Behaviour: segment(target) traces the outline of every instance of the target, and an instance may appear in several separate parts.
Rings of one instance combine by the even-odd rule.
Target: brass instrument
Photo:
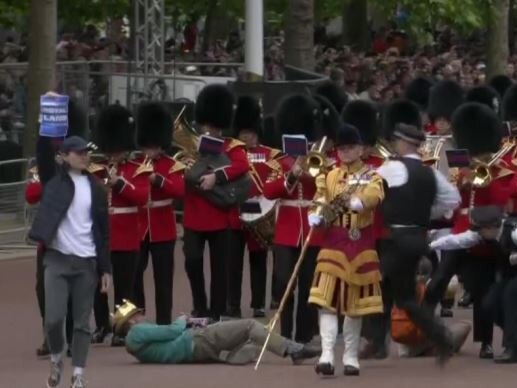
[[[196,160],[199,156],[198,148],[199,138],[199,133],[189,124],[184,115],[186,107],[183,108],[175,119],[173,127],[173,145],[174,145],[182,149],[173,155],[173,160],[182,161],[187,158],[187,159]]]
[[[481,188],[485,187],[489,185],[493,178],[490,169],[493,165],[497,162],[508,152],[512,149],[515,144],[511,141],[505,143],[497,153],[493,154],[491,158],[488,162],[484,162],[483,160],[477,159],[474,160],[473,176],[472,185],[476,188]]]
[[[384,159],[388,159],[393,157],[396,155],[391,151],[389,150],[387,146],[386,146],[382,143],[378,141],[375,145],[375,148],[379,155]]]
[[[325,136],[318,142],[313,144],[309,152],[303,159],[302,167],[310,176],[315,177],[323,173],[327,170],[329,166],[329,162],[327,157],[325,154],[325,147],[327,144],[327,137]]]
[[[451,135],[427,135],[425,141],[420,148],[419,151],[425,164],[438,170],[446,176],[449,174],[449,167],[446,155],[446,151],[453,148],[452,137]]]

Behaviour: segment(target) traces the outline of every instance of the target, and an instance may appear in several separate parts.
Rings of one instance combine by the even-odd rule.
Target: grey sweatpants
[[[64,335],[64,324],[66,317],[69,296],[72,300],[73,330],[72,353],[72,366],[77,367],[84,367],[89,349],[91,336],[89,320],[92,309],[95,290],[98,282],[97,265],[95,258],[84,258],[71,255],[65,255],[57,251],[49,249],[45,252],[44,260],[45,310],[45,330],[51,354],[59,354],[63,352],[65,340]]]
[[[224,362],[232,364],[246,364],[254,361],[266,339],[267,335],[267,330],[264,325],[252,319],[244,319],[240,320],[225,321],[214,324],[202,329],[193,329],[194,353],[194,362]],[[267,347],[267,350],[281,357],[286,356],[288,340],[273,332]]]

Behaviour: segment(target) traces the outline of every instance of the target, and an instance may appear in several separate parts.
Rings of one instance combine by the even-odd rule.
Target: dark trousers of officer
[[[309,247],[300,268],[298,275],[298,289],[296,319],[296,332],[294,336],[294,340],[301,343],[305,343],[310,342],[317,331],[317,311],[316,307],[308,304],[308,299],[314,273],[317,255],[319,251],[319,247]],[[285,291],[300,253],[301,248],[278,245],[274,245],[275,254],[274,269],[276,276],[278,291],[283,295]],[[281,314],[281,335],[286,338],[292,339],[294,326],[293,317],[294,303],[293,290]]]
[[[45,298],[44,275],[44,267],[43,262],[44,250],[39,247],[37,251],[36,262],[36,293],[40,315],[42,319],[42,326],[44,325],[45,309]],[[67,344],[71,345],[72,341],[73,333],[73,324],[72,303],[71,298],[68,302],[68,312],[66,317],[66,321],[65,325],[66,329],[66,338]]]
[[[233,230],[229,232],[230,234],[230,247],[231,251],[230,260],[228,271],[228,304],[231,311],[240,310],[241,304],[242,284],[245,241],[245,234],[241,231]],[[265,298],[267,271],[267,250],[249,251],[250,273],[251,299],[251,308],[256,309],[261,309],[265,307]]]
[[[229,243],[228,230],[224,230],[205,232],[196,231],[189,229],[185,229],[184,234],[184,243],[185,265],[186,270],[190,283],[193,299],[194,310],[197,314],[204,315],[208,313],[205,285],[203,260],[205,243],[208,242],[210,253],[210,270],[211,274],[210,291],[210,314],[212,318],[219,320],[220,316],[226,314],[227,286],[227,262],[230,252],[228,244]]]
[[[133,300],[134,294],[134,287],[135,277],[139,254],[138,251],[111,251],[111,259],[113,271],[113,276],[114,298],[115,305],[123,305],[123,299]],[[109,327],[109,312],[108,295],[100,292],[99,286],[96,291],[94,302],[94,311],[97,328]]]
[[[493,283],[495,274],[495,258],[485,257],[477,257],[470,254],[464,250],[447,251],[442,257],[441,261],[426,290],[425,300],[427,304],[434,308],[442,297],[452,277],[456,274],[462,274],[465,289],[470,292],[473,300],[473,337],[475,342],[480,342],[486,344],[491,344],[493,336],[493,321],[490,315],[483,313],[482,304],[484,299]]]
[[[420,259],[425,254],[427,247],[426,232],[425,228],[408,228],[392,228],[390,237],[379,242],[381,246],[380,252],[383,269],[383,282],[382,286],[384,309],[385,313],[377,318],[380,320],[378,337],[376,342],[382,341],[383,344],[390,327],[390,314],[393,304],[406,311],[409,317],[424,333],[432,342],[439,346],[447,345],[446,329],[439,319],[435,317],[433,311],[419,304],[416,297],[416,275]]]
[[[151,254],[153,269],[153,274],[155,290],[156,323],[160,325],[165,325],[171,323],[173,296],[174,251],[175,241],[154,242],[150,243],[148,234],[141,245],[140,255],[137,267],[135,279],[134,300],[135,304],[140,308],[145,309],[144,279],[144,274],[149,262],[149,254]]]
[[[512,278],[504,279],[492,285],[489,292],[483,302],[482,307],[484,313],[491,316],[494,321],[503,331],[503,347],[517,352],[517,275]]]

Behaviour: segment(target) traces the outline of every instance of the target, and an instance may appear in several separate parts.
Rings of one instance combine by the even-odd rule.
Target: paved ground
[[[252,366],[236,367],[221,365],[179,365],[161,366],[139,365],[121,348],[114,349],[104,345],[92,349],[87,373],[88,387],[105,388],[109,387],[140,388],[144,387],[161,388],[219,388],[231,386],[251,388],[332,387],[352,386],[359,388],[363,387],[402,388],[407,387],[504,388],[517,386],[517,369],[516,365],[498,366],[489,361],[482,361],[477,358],[478,347],[469,339],[463,351],[443,370],[436,368],[433,359],[399,359],[394,355],[387,361],[366,361],[362,363],[362,375],[358,378],[341,376],[323,381],[314,374],[311,362],[301,366],[292,366],[288,361],[268,355],[257,373]],[[0,329],[0,388],[9,387],[32,388],[45,386],[44,381],[47,373],[48,361],[36,359],[35,349],[41,340],[41,326],[34,294],[34,279],[35,263],[33,259],[0,261],[0,304],[1,308]],[[190,293],[187,280],[183,270],[183,260],[178,246],[174,296],[174,314],[190,310]],[[243,306],[249,305],[248,280],[246,276],[244,287]],[[470,310],[458,310],[455,319],[470,317]],[[68,364],[64,382],[68,383],[71,370]],[[148,281],[148,301],[153,290]],[[500,341],[500,333],[496,332],[496,346]],[[250,311],[246,309],[245,314],[250,316]]]

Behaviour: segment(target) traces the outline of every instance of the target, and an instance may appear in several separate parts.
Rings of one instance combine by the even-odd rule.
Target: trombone
[[[474,171],[473,177],[472,184],[475,188],[480,188],[487,187],[493,179],[492,172],[491,174],[490,168],[515,146],[515,141],[507,141],[501,148],[498,152],[492,155],[491,159],[487,163],[479,159],[475,159],[474,162],[475,163],[473,171]]]

